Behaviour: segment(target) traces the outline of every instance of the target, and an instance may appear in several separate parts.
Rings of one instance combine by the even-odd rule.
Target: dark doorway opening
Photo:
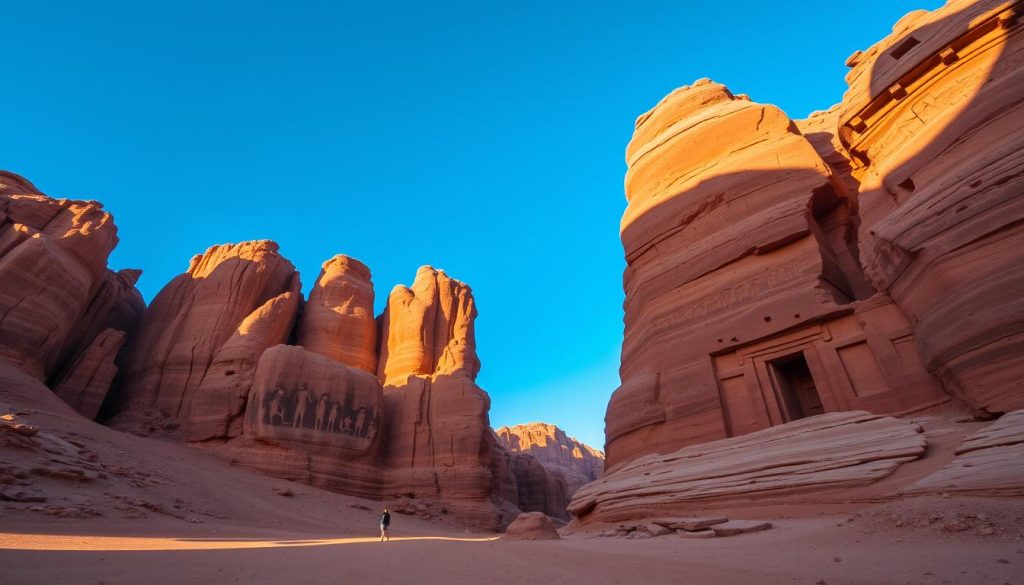
[[[791,421],[825,412],[813,378],[803,353],[802,352],[774,360],[769,363],[780,400],[780,406],[787,421]]]

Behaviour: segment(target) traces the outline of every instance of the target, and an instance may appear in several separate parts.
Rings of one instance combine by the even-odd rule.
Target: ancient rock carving
[[[361,452],[367,452],[379,434],[383,417],[383,395],[379,381],[371,374],[352,368],[294,346],[279,345],[264,352],[255,373],[255,380],[247,406],[245,432],[261,439],[294,440],[305,444],[338,446]]]
[[[916,341],[922,361],[948,391],[979,411],[1003,412],[1024,407],[1022,352],[1024,347],[1024,270],[1019,251],[1024,242],[1024,131],[1024,67],[1024,27],[1021,22],[1024,2],[954,1],[937,10],[912,12],[898,22],[890,36],[849,60],[848,89],[838,109],[838,138],[850,161],[852,178],[859,182],[860,238],[864,271],[878,289],[887,292],[915,326]]]
[[[776,108],[736,96],[723,86],[704,79],[672,93],[639,120],[627,153],[626,193],[629,204],[623,217],[621,233],[627,261],[625,276],[625,325],[620,386],[611,399],[606,418],[606,447],[609,469],[644,454],[670,452],[686,445],[739,435],[823,412],[858,409],[892,413],[935,404],[948,398],[921,365],[909,322],[885,294],[876,293],[859,268],[856,240],[856,201],[793,121]]]

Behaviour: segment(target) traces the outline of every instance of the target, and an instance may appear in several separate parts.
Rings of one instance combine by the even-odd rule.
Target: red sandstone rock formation
[[[20,176],[3,172],[0,176],[0,283],[0,356],[41,380],[54,373],[65,345],[105,278],[107,258],[118,241],[112,217],[98,203],[46,197]],[[86,345],[93,341],[90,337],[81,341]]]
[[[573,497],[568,510],[580,520],[612,522],[664,516],[687,516],[710,505],[734,504],[753,501],[765,505],[798,492],[804,499],[815,493],[826,493],[841,488],[869,484],[889,476],[902,464],[923,456],[927,444],[921,429],[909,422],[862,412],[842,412],[817,416],[745,435],[681,449],[666,455],[647,455],[606,473],[605,477],[582,488]]]
[[[627,153],[626,191],[629,203],[622,221],[622,239],[628,264],[624,277],[626,300],[620,388],[612,395],[606,419],[606,445],[609,469],[647,453],[670,452],[682,446],[746,433],[821,412],[856,409],[890,413],[926,406],[946,399],[936,383],[919,364],[909,322],[884,294],[876,294],[860,270],[856,240],[856,202],[793,122],[777,108],[736,97],[723,86],[704,80],[675,91],[639,120]]]
[[[542,464],[538,459],[529,453],[504,451],[508,457],[510,472],[515,481],[515,503],[523,512],[540,512],[556,518],[568,519],[567,507],[571,493],[568,488],[566,480],[563,474]]]
[[[1019,252],[1024,243],[1024,129],[1024,27],[1021,22],[1021,2],[954,1],[937,10],[912,12],[898,22],[890,36],[849,60],[848,89],[838,110],[838,137],[852,164],[851,176],[859,182],[860,248],[865,271],[876,287],[889,294],[913,324],[922,361],[946,389],[980,411],[1001,412],[1024,407],[1024,361],[1024,265]]]
[[[134,286],[140,271],[127,269],[115,274],[106,268],[107,258],[117,242],[116,228],[111,217],[99,203],[48,198],[25,179],[12,173],[0,172],[0,318],[0,358],[39,380],[48,381],[71,405],[90,418],[94,418],[109,389],[110,382],[117,369],[114,363],[122,343],[133,333],[144,309],[142,297]]]
[[[214,451],[229,457],[244,466],[272,475],[363,497],[379,497],[387,478],[386,470],[379,467],[378,455],[383,445],[384,399],[381,385],[374,375],[295,346],[277,345],[263,352],[254,374],[245,409],[241,434],[222,445],[210,445]]]
[[[560,539],[557,529],[549,517],[540,512],[525,512],[517,517],[507,528],[503,537],[507,540],[556,540]]]
[[[301,299],[298,274],[295,274],[288,291],[272,298],[256,309],[241,322],[232,336],[215,353],[211,364],[198,388],[189,417],[187,437],[190,441],[231,438],[240,434],[242,416],[252,388],[257,365],[266,349],[287,342]]]
[[[418,270],[412,287],[396,286],[389,296],[387,307],[381,319],[382,336],[378,374],[386,385],[397,385],[414,375],[447,375],[474,379],[480,368],[479,360],[476,355],[473,322],[476,316],[475,302],[468,286],[429,266],[423,266]]]
[[[500,503],[496,501],[497,481],[492,471],[497,446],[488,423],[489,397],[473,381],[480,365],[475,350],[474,325],[476,310],[470,287],[426,265],[419,269],[412,287],[397,286],[392,292],[381,320],[381,359],[378,371],[384,383],[388,460],[392,484],[386,495],[394,497],[404,493],[446,500],[451,511],[477,525],[495,529],[503,523]]]
[[[603,470],[604,458],[602,453],[566,435],[564,431],[554,425],[543,423],[530,423],[497,429],[496,433],[502,446],[511,451],[528,453],[547,469],[555,471],[564,476],[567,486],[568,494],[572,494],[583,485],[599,478]]]
[[[97,336],[92,343],[67,370],[67,374],[53,387],[54,392],[63,400],[83,416],[90,419],[96,418],[106,397],[117,370],[115,359],[125,340],[125,332],[113,329],[106,329]]]
[[[236,333],[244,320],[268,300],[298,287],[294,266],[278,253],[278,245],[267,240],[210,247],[205,253],[193,258],[187,271],[170,282],[154,299],[145,315],[126,363],[119,399],[124,412],[118,416],[119,426],[135,427],[140,419],[155,419],[172,431],[189,418],[193,400],[217,353]],[[149,433],[157,430],[149,422]]]
[[[1024,495],[1024,409],[1006,414],[982,430],[966,438],[956,450],[956,457],[939,470],[921,479],[903,490],[903,494],[944,494],[955,493],[988,496],[1008,496],[1019,497]]]
[[[377,371],[377,327],[373,310],[374,294],[370,271],[364,264],[348,256],[338,255],[323,264],[322,271],[316,282],[304,307],[298,330],[298,345],[336,361],[374,373]]]

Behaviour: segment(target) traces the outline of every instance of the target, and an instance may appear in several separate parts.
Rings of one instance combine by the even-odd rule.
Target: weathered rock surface
[[[556,540],[560,539],[557,529],[549,517],[539,512],[526,512],[519,515],[507,528],[503,538],[507,540]]]
[[[418,497],[444,499],[455,514],[478,526],[497,528],[503,524],[501,505],[497,500],[498,480],[492,470],[498,447],[488,423],[489,397],[474,381],[480,365],[475,350],[474,322],[476,310],[471,290],[468,286],[430,267],[421,267],[412,287],[396,286],[381,319],[381,359],[378,372],[384,383],[388,462],[391,486],[385,495],[391,497],[410,492]]]
[[[272,298],[256,309],[241,322],[234,333],[214,355],[213,360],[200,385],[189,413],[187,437],[191,442],[218,438],[230,438],[240,434],[242,416],[252,388],[258,362],[267,349],[287,341],[301,300],[297,273],[293,278],[289,291]]]
[[[408,377],[418,375],[446,375],[474,379],[481,365],[477,357],[473,324],[477,312],[470,287],[429,266],[423,266],[418,270],[412,287],[396,286],[391,292],[381,323],[382,336],[378,374],[387,386],[402,384]]]
[[[12,173],[0,172],[0,284],[0,357],[43,381],[55,372],[62,356],[63,350],[105,279],[107,258],[117,242],[116,228],[111,217],[99,203],[50,198],[42,194],[28,181]],[[81,340],[72,340],[87,345],[104,326]]]
[[[731,520],[724,523],[714,525],[709,527],[716,537],[731,536],[770,529],[773,525],[768,522],[759,521]]]
[[[646,453],[668,453],[683,446],[739,435],[822,412],[862,409],[886,414],[924,407],[948,399],[917,358],[911,325],[887,296],[876,293],[861,271],[855,231],[857,202],[845,183],[835,177],[812,143],[780,109],[736,96],[720,84],[704,80],[675,91],[639,120],[627,151],[626,193],[628,201],[620,231],[627,263],[625,274],[625,331],[620,372],[622,380],[608,406],[606,421],[607,469],[611,469]]]
[[[150,433],[162,427],[173,432],[189,418],[196,392],[206,376],[217,352],[235,335],[243,321],[268,300],[298,287],[293,265],[279,254],[277,244],[268,240],[216,246],[193,258],[187,271],[170,282],[154,299],[145,315],[126,362],[118,402],[123,411],[115,421],[123,428],[138,428],[140,423]],[[158,427],[150,423],[154,419],[162,422]]]
[[[564,476],[558,471],[547,467],[531,454],[513,451],[509,453],[510,463],[510,470],[516,482],[516,502],[519,508],[525,512],[541,512],[553,517],[567,520],[569,516],[566,509],[570,496]]]
[[[599,478],[603,470],[604,458],[603,453],[570,437],[561,429],[554,425],[543,423],[529,423],[496,429],[497,438],[507,450],[529,453],[542,465],[563,475],[570,495],[583,485]]]
[[[873,483],[893,473],[900,464],[919,458],[927,448],[925,438],[913,424],[898,419],[861,412],[842,412],[816,416],[742,436],[685,448],[667,455],[647,455],[607,473],[603,478],[580,489],[573,497],[568,510],[580,521],[598,520],[612,522],[662,516],[682,516],[710,503],[755,501],[768,504],[774,498],[798,493],[805,494]]]
[[[957,456],[947,465],[903,490],[904,494],[947,493],[964,493],[981,495],[1024,496],[1024,410],[1018,410],[1005,415],[987,427],[964,440],[957,450]]]
[[[698,531],[702,531],[710,527],[728,522],[730,520],[725,517],[703,517],[699,518],[693,518],[681,519],[677,521],[669,522],[666,524],[669,528],[693,532]]]
[[[350,494],[377,498],[386,485],[387,469],[380,466],[379,455],[383,447],[384,398],[381,384],[373,374],[354,368],[299,347],[282,344],[269,348],[260,356],[247,397],[240,434],[223,443],[210,442],[203,445],[245,466],[268,474]]]
[[[106,397],[117,370],[115,360],[125,340],[125,332],[113,329],[106,329],[98,335],[88,347],[70,367],[64,377],[53,387],[53,391],[63,400],[83,416],[90,419],[96,418]]]
[[[125,332],[125,346],[133,339],[146,308],[145,302],[136,286],[142,270],[132,269],[124,269],[117,272],[106,270],[98,289],[93,296],[81,318],[77,321],[64,344],[54,372],[50,377],[52,383],[68,375],[67,368],[74,364],[81,355],[104,330],[111,329]],[[117,357],[119,364],[124,354],[123,350]]]
[[[304,307],[297,334],[298,344],[309,350],[350,366],[376,373],[377,369],[377,326],[374,314],[374,294],[370,271],[362,262],[344,255],[337,255],[323,264],[321,272]]]
[[[950,2],[933,12],[913,11],[897,23],[889,37],[851,58],[847,92],[839,109],[838,137],[852,162],[854,178],[859,181],[860,247],[864,269],[877,289],[887,292],[914,324],[921,359],[946,389],[980,411],[1003,412],[1024,407],[1020,381],[1024,376],[1024,263],[1019,260],[1024,238],[1024,106],[1024,38],[1020,4],[985,0]]]

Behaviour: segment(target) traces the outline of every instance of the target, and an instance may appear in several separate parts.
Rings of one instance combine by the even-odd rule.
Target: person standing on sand
[[[389,528],[391,516],[387,508],[385,507],[381,516],[380,519],[381,541],[384,542],[389,540]]]

